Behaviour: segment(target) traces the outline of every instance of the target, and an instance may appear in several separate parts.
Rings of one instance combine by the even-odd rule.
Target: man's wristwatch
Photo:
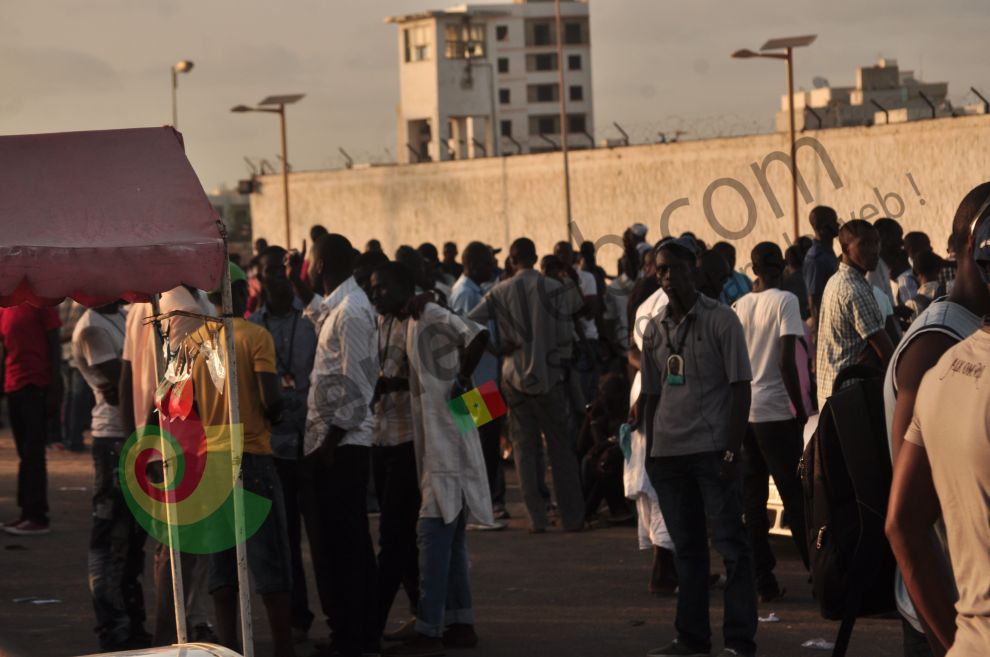
[[[736,458],[736,454],[730,450],[726,450],[723,455],[722,460],[726,463],[733,463]]]

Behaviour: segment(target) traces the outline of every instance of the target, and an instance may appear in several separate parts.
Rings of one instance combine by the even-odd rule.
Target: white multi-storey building
[[[588,148],[594,145],[589,10],[586,0],[562,0],[563,62],[558,59],[554,1],[550,0],[515,0],[510,4],[469,5],[388,18],[387,22],[398,25],[400,94],[397,122],[399,161],[409,163],[541,152],[559,149],[561,140],[560,93],[565,95],[569,143],[570,148]],[[565,76],[564,89],[560,89],[559,68],[562,64]]]

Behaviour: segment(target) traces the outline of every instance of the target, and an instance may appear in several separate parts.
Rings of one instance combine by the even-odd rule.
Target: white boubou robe
[[[648,549],[653,545],[673,550],[673,543],[665,524],[659,505],[657,494],[650,481],[645,466],[648,457],[645,432],[637,429],[632,432],[631,456],[624,464],[624,488],[625,496],[636,501],[638,512],[638,532],[640,549]],[[632,331],[632,338],[638,348],[642,351],[644,334],[647,325],[667,304],[668,298],[661,288],[659,289],[638,307]],[[630,404],[636,404],[640,395],[641,385],[641,373],[637,371],[631,386],[630,395]]]
[[[460,366],[458,350],[464,348],[482,331],[483,327],[435,304],[428,304],[418,319],[411,319],[407,334],[407,349],[410,373],[410,393],[415,448],[422,500],[420,518],[441,518],[448,524],[454,521],[465,506],[483,524],[494,524],[489,486],[479,435],[476,428],[461,434],[448,407],[451,390]]]

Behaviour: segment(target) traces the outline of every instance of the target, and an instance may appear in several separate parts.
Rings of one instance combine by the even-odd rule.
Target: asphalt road
[[[526,655],[581,657],[641,656],[672,638],[674,598],[653,598],[647,591],[650,554],[638,551],[635,527],[613,527],[574,535],[552,530],[543,535],[528,535],[513,473],[509,472],[511,527],[503,532],[471,533],[469,539],[479,647],[467,653],[480,657],[516,657]],[[88,594],[86,561],[93,469],[90,455],[49,451],[49,489],[53,533],[39,537],[13,537],[0,532],[0,655],[7,643],[31,657],[65,657],[89,654],[97,650],[92,607]],[[825,656],[831,652],[801,647],[807,639],[833,639],[838,624],[821,620],[796,553],[787,540],[773,539],[779,562],[777,575],[788,592],[785,598],[759,610],[762,618],[773,612],[781,621],[761,624],[757,638],[760,656]],[[848,654],[852,657],[891,657],[901,654],[899,620],[860,620]],[[15,504],[17,457],[9,431],[0,431],[0,518],[7,520],[18,515]],[[271,654],[260,600],[255,597],[254,616],[259,657]],[[715,630],[714,647],[720,650],[721,597],[716,591],[712,598],[712,625]],[[33,596],[61,601],[40,606],[13,600]],[[401,593],[392,615],[398,620],[406,607]],[[317,640],[325,638],[317,623],[310,635]],[[301,657],[313,653],[308,643],[299,647]],[[311,585],[312,609],[319,608]]]

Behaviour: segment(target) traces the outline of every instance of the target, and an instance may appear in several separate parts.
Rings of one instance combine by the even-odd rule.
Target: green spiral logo
[[[250,537],[261,527],[271,508],[272,500],[243,490],[244,532],[239,538],[235,529],[234,501],[235,479],[233,464],[240,465],[243,448],[243,427],[229,425],[204,427],[194,410],[185,420],[169,420],[162,416],[162,426],[143,426],[128,438],[121,452],[119,472],[121,486],[127,505],[141,526],[156,540],[187,553],[208,554],[227,550]],[[172,539],[173,534],[177,540],[174,546]]]

